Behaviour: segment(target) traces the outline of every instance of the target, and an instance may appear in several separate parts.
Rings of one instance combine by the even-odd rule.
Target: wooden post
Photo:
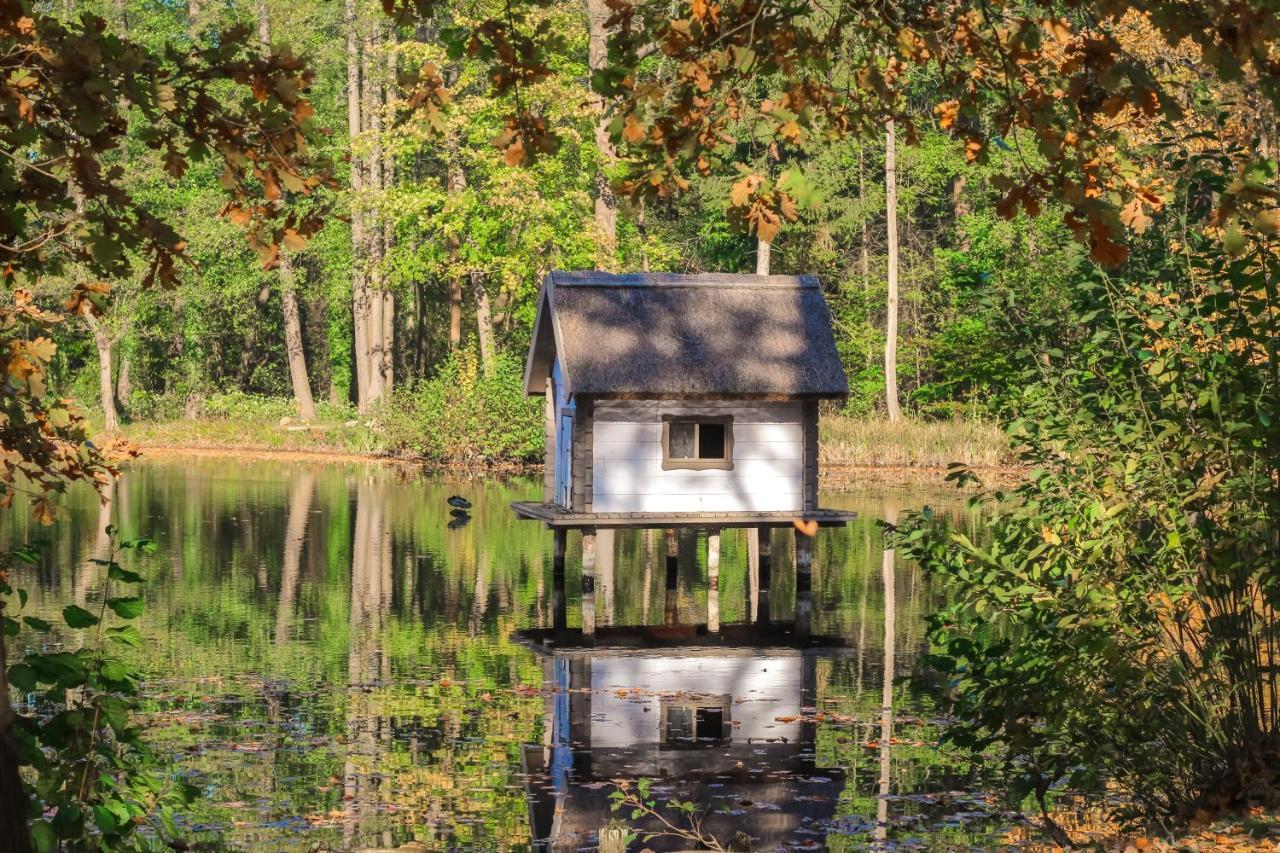
[[[610,820],[599,832],[599,853],[627,853],[627,837],[629,833],[626,824],[616,820]]]
[[[795,635],[797,639],[804,640],[809,639],[811,632],[812,608],[812,572],[813,538],[797,529],[795,535],[796,600],[795,609]]]
[[[665,532],[666,550],[665,596],[664,607],[664,624],[670,626],[675,624],[678,620],[678,539],[676,530],[668,528]]]
[[[591,637],[595,635],[596,621],[595,603],[596,569],[596,533],[594,528],[584,528],[582,534],[582,563],[581,586],[582,630],[583,636]]]
[[[567,531],[563,529],[554,529],[553,534],[553,575],[552,604],[552,625],[554,631],[561,632],[567,630],[567,611],[565,569],[565,559],[567,539]]]
[[[614,569],[615,565],[615,529],[600,529],[596,533],[597,591],[599,596],[598,619],[602,625],[615,625],[614,605],[615,601]]]
[[[772,550],[772,528],[762,526],[755,529],[757,545],[757,554],[756,601],[753,610],[753,621],[766,625],[771,621],[771,614]]]
[[[712,633],[720,633],[719,592],[720,538],[720,529],[712,528],[707,530],[707,572],[708,576],[707,609],[707,621],[708,631]]]
[[[747,533],[748,567],[747,596],[747,618],[749,623],[755,623],[757,619],[759,599],[759,542],[761,532],[759,528],[748,528]]]

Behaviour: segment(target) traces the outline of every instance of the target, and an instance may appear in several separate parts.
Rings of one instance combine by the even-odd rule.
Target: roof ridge
[[[583,270],[575,271],[553,270],[548,276],[557,287],[647,287],[651,286],[672,287],[712,287],[792,289],[821,288],[817,277],[811,274],[791,275],[758,275],[746,273],[722,273],[718,272],[686,273],[659,272],[655,273],[612,273],[595,270]]]

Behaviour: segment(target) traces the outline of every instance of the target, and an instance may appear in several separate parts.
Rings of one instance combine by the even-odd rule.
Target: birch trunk
[[[369,401],[369,359],[368,322],[370,303],[366,265],[365,217],[362,210],[364,182],[364,165],[362,157],[352,156],[350,181],[352,198],[351,221],[352,259],[352,316],[353,322],[354,376],[358,411],[367,412]],[[345,0],[344,21],[346,31],[347,99],[349,144],[354,145],[362,131],[361,88],[361,55],[358,30],[359,18],[355,0]]]
[[[386,350],[382,269],[384,242],[381,214],[375,208],[370,210],[365,232],[368,262],[369,307],[366,331],[368,346],[368,403],[372,405],[382,399],[386,392],[383,366]],[[370,138],[365,178],[368,197],[380,201],[383,188],[384,169],[381,135],[384,67],[379,61],[377,42],[381,34],[381,27],[376,25],[364,41],[361,74],[364,127]]]
[[[757,244],[756,271],[756,275],[769,275],[771,258],[771,243],[758,239]]]
[[[115,402],[115,387],[112,375],[112,343],[110,337],[99,319],[93,315],[88,303],[83,303],[82,313],[93,336],[99,361],[99,380],[101,404],[104,417],[104,431],[115,432],[120,428]]]
[[[897,422],[901,420],[897,374],[898,294],[899,253],[897,223],[896,127],[892,118],[886,126],[885,163],[888,263],[887,280],[888,284],[885,351],[884,356],[886,383],[886,403],[889,422]]]

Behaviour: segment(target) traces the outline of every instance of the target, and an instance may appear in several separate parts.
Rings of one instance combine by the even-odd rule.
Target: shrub
[[[1075,289],[1074,325],[1026,329],[1020,399],[1009,432],[1033,475],[1012,493],[989,495],[990,522],[980,543],[916,515],[897,530],[896,543],[947,584],[955,603],[932,619],[933,663],[951,676],[960,724],[948,735],[955,743],[1003,754],[1014,799],[1030,793],[1042,804],[1058,786],[1108,787],[1120,793],[1119,817],[1159,822],[1273,793],[1280,778],[1280,618],[1280,433],[1272,424],[1280,415],[1276,321],[1266,306],[1275,301],[1275,255],[1233,259],[1194,234],[1182,260],[1158,250],[1171,236],[1152,234],[1153,250],[1137,254],[1125,279],[1088,269]],[[971,476],[957,467],[955,480]]]
[[[395,392],[381,413],[388,446],[392,451],[409,453],[438,462],[469,464],[502,461],[534,461],[540,459],[544,446],[543,405],[540,399],[526,399],[522,393],[523,365],[505,354],[499,355],[492,375],[485,377],[473,349],[465,348],[451,354],[434,377]]]

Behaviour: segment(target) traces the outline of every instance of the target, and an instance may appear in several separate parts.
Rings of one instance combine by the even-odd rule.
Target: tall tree
[[[607,112],[606,96],[593,91],[592,101],[596,116],[594,134],[600,160],[595,179],[595,224],[598,238],[601,242],[599,247],[597,265],[602,268],[611,268],[616,258],[617,238],[617,201],[611,185],[610,169],[617,160],[617,153],[609,131],[610,118]],[[608,30],[606,24],[613,13],[607,0],[584,0],[588,26],[588,69],[592,75],[603,72],[607,65],[608,53]]]
[[[369,322],[372,299],[369,286],[366,226],[363,204],[365,165],[363,157],[354,154],[350,159],[351,231],[352,307],[354,360],[353,369],[356,386],[357,408],[362,413],[367,412],[370,401],[372,374],[370,359]],[[346,39],[348,137],[353,146],[363,132],[361,39],[359,33],[361,18],[356,0],[344,0],[344,20]]]
[[[897,371],[898,315],[898,298],[899,250],[897,220],[896,130],[894,121],[890,119],[886,124],[885,139],[885,175],[888,258],[886,316],[886,335],[884,357],[887,414],[890,422],[901,421]]]
[[[294,266],[289,253],[289,246],[280,246],[277,271],[280,284],[286,355],[291,384],[299,416],[305,420],[314,420],[316,416],[315,405],[311,391],[303,342],[303,337],[296,288],[297,284]],[[264,48],[270,49],[271,41],[270,13],[266,0],[256,0],[256,9],[258,21],[258,37]]]

